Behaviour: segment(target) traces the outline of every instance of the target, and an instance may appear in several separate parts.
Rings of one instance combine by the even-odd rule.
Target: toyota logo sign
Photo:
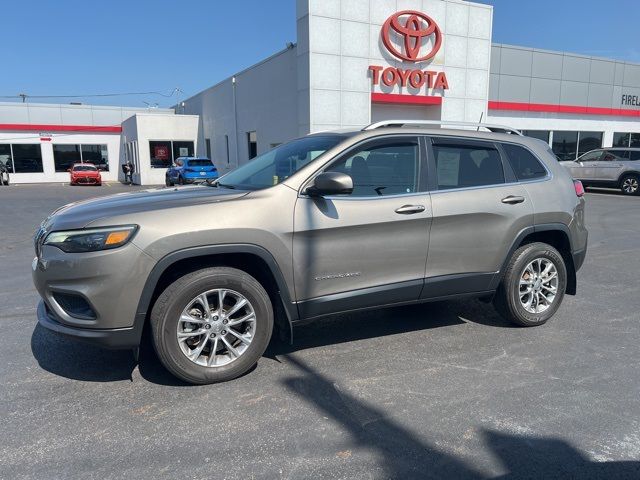
[[[381,32],[382,40],[387,50],[396,57],[402,60],[413,62],[420,62],[428,60],[435,56],[441,46],[442,40],[442,34],[436,22],[430,17],[423,13],[409,10],[404,10],[391,15],[383,24]],[[423,50],[423,39],[431,37],[432,41],[431,49],[426,52],[420,52]],[[392,41],[392,36],[403,40],[403,51],[399,51]]]

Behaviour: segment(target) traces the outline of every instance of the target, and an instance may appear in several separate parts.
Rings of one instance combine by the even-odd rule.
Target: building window
[[[206,155],[208,159],[212,160],[211,151],[211,141],[208,137],[206,140],[205,138],[205,145]]]
[[[615,132],[613,139],[613,147],[633,147],[637,148],[640,147],[640,133],[619,132]]]
[[[108,152],[108,146],[103,144],[101,145],[81,145],[81,159],[82,163],[91,163],[97,167],[100,171],[109,171]]]
[[[173,160],[174,160],[180,157],[194,157],[194,142],[182,141],[173,141]]]
[[[251,159],[255,158],[257,155],[257,136],[256,131],[250,131],[252,132],[247,132],[248,150],[248,158]]]
[[[542,130],[522,130],[523,135],[541,140],[548,144],[549,144],[549,137],[550,131]]]
[[[42,153],[40,144],[12,144],[12,150],[14,170],[15,173],[42,173],[43,171]]]
[[[181,156],[194,156],[194,142],[184,141],[149,141],[150,151],[150,160],[151,168],[169,168],[175,160],[177,158]]]
[[[169,168],[172,163],[172,150],[170,141],[149,141],[150,149],[150,163],[151,168]]]
[[[578,156],[579,156],[589,151],[602,147],[603,132],[579,132],[578,152]]]
[[[554,131],[553,136],[552,149],[554,153],[560,161],[571,160],[575,160],[577,156],[577,150],[578,132],[566,131]]]
[[[11,173],[13,173],[13,163],[11,149],[11,144],[0,144],[0,166],[4,167]]]
[[[79,145],[54,144],[53,149],[55,169],[56,172],[66,172],[76,163],[81,163],[81,157]]]

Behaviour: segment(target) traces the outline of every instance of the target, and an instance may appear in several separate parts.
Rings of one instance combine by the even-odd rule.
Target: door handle
[[[396,213],[401,214],[412,214],[419,213],[425,211],[425,206],[421,205],[405,205],[401,207],[400,207],[395,210]]]
[[[501,200],[502,203],[509,204],[514,204],[523,203],[526,199],[522,196],[517,196],[509,195]]]

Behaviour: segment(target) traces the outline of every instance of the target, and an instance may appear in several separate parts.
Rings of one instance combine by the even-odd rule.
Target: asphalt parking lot
[[[640,197],[627,198],[610,191],[587,194],[587,224],[590,231],[589,255],[579,275],[578,296],[568,297],[550,324],[532,329],[512,328],[487,305],[476,301],[454,301],[337,316],[297,329],[293,347],[275,341],[253,371],[230,383],[198,387],[181,384],[159,367],[151,351],[143,350],[138,366],[128,351],[105,351],[66,340],[37,326],[35,314],[38,296],[31,283],[32,235],[40,221],[54,208],[78,199],[130,190],[127,186],[75,187],[49,185],[0,187],[0,419],[0,478],[268,478],[640,478]]]

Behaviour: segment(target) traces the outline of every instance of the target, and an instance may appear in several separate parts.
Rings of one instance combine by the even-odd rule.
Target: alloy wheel
[[[521,273],[519,283],[519,290],[518,294],[521,305],[527,312],[534,314],[538,314],[547,310],[553,303],[557,295],[559,278],[556,265],[548,258],[541,257],[535,259],[528,264]]]
[[[622,184],[622,188],[625,193],[629,194],[633,194],[637,192],[639,187],[639,183],[637,178],[632,177],[629,177],[625,178]]]
[[[183,354],[191,361],[202,366],[215,368],[230,364],[235,361],[245,353],[255,336],[256,319],[255,312],[250,302],[241,294],[231,289],[214,289],[202,293],[190,301],[184,309],[178,322],[177,332],[177,340]]]

